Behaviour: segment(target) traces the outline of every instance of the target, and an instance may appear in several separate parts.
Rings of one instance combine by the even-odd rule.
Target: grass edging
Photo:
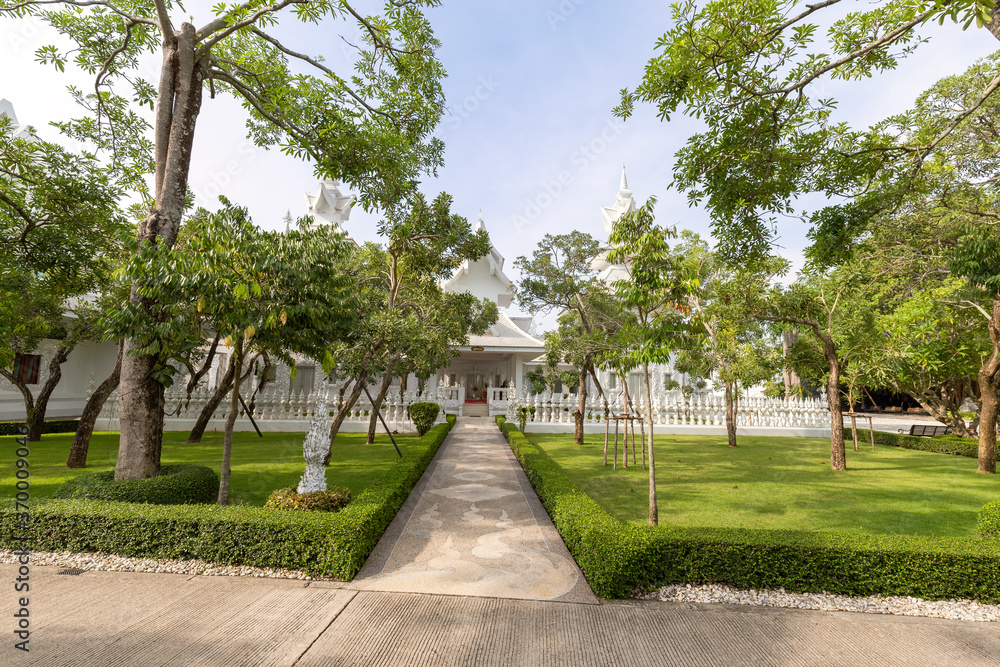
[[[502,417],[496,421],[559,532],[595,592],[603,598],[627,598],[637,590],[650,590],[669,583],[715,583],[755,589],[778,588],[799,592],[828,592],[849,595],[900,595],[934,599],[974,599],[987,603],[1000,603],[1000,541],[992,539],[925,538],[912,536],[864,535],[824,532],[631,526],[615,518],[573,484],[562,468]]]
[[[26,532],[12,503],[0,511],[0,548],[109,553],[124,556],[181,559],[195,558],[216,564],[292,569],[348,581],[355,576],[433,458],[455,421],[436,426],[407,450],[408,455],[337,513],[280,510],[241,506],[195,505],[154,505],[82,500],[51,500],[31,505],[30,540],[20,539]]]

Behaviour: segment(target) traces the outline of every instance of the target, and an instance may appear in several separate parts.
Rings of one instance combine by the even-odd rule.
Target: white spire
[[[477,232],[481,230],[485,230],[485,224],[482,218],[482,209],[479,209],[479,215],[477,221],[474,226],[473,231]]]
[[[615,203],[610,207],[601,207],[602,215],[606,232],[611,232],[615,222],[619,220],[625,213],[635,210],[636,205],[632,196],[632,192],[628,187],[625,170],[625,165],[623,161],[620,189],[617,195]]]

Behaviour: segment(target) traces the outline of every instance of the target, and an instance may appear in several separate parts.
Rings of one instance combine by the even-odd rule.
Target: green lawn
[[[272,491],[278,488],[296,485],[304,471],[302,452],[304,433],[265,433],[262,439],[254,433],[235,433],[232,458],[231,502],[262,506]],[[32,500],[51,496],[62,483],[81,473],[113,470],[117,454],[118,433],[95,433],[90,444],[87,469],[67,471],[65,464],[73,434],[43,435],[41,442],[29,443],[31,471],[30,490]],[[340,434],[335,441],[333,455],[327,474],[328,486],[345,486],[356,495],[390,467],[397,456],[387,436],[379,434],[374,445],[364,445],[365,434]],[[164,434],[162,463],[196,463],[206,465],[219,472],[222,455],[222,434],[207,433],[200,444],[186,444],[187,432],[169,432]],[[0,499],[10,499],[14,493],[15,436],[0,436]],[[394,436],[405,457],[409,446],[418,439],[414,436]]]
[[[1000,478],[976,473],[976,459],[879,446],[874,454],[870,449],[855,452],[848,443],[847,472],[834,473],[829,466],[829,440],[810,438],[741,437],[737,449],[729,448],[722,436],[657,436],[655,450],[660,524],[677,526],[781,529],[945,536],[974,536],[978,511],[986,502],[1000,498]],[[581,489],[621,520],[645,525],[648,514],[648,472],[638,466],[615,470],[603,466],[603,434],[586,437],[583,447],[574,446],[571,435],[529,434],[529,438],[557,462]]]

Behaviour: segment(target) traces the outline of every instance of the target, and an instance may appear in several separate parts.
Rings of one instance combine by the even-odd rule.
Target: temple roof
[[[474,262],[464,261],[454,275],[443,283],[442,288],[447,292],[469,292],[479,298],[487,298],[497,303],[500,308],[507,308],[512,304],[511,280],[502,272],[505,260],[493,244],[485,256]],[[486,229],[481,215],[472,229],[477,232]]]
[[[338,181],[329,179],[320,183],[315,194],[306,193],[305,196],[308,207],[308,212],[313,218],[316,225],[328,224],[334,227],[339,231],[344,231],[342,225],[347,222],[356,199],[354,195],[345,195],[341,192]]]
[[[469,347],[482,347],[486,349],[497,348],[517,348],[543,350],[545,345],[543,341],[527,333],[523,326],[524,322],[518,322],[514,320],[532,320],[524,317],[511,318],[505,312],[501,311],[495,324],[483,335],[469,335]]]
[[[19,123],[12,104],[9,100],[4,98],[0,100],[0,116],[5,116],[12,121],[12,129],[10,136],[14,138],[33,139],[32,135],[28,131],[28,126]]]

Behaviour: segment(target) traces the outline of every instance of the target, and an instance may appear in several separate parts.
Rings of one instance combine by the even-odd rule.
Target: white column
[[[523,363],[523,353],[518,353],[514,354],[515,370],[514,376],[515,378],[515,389],[519,392],[524,392]]]

